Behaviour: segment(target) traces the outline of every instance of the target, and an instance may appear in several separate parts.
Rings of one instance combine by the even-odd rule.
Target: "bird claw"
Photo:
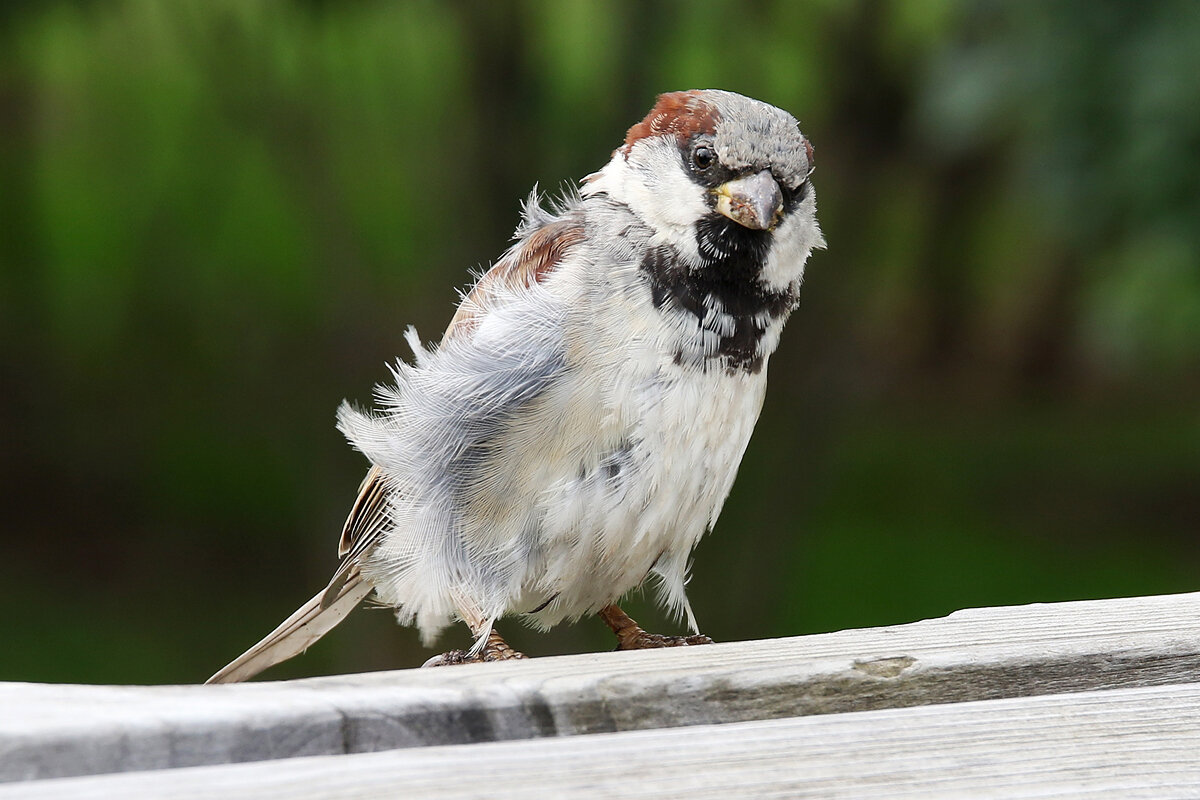
[[[713,644],[713,640],[707,636],[700,634],[689,636],[672,636],[648,633],[614,603],[601,609],[599,615],[616,635],[618,639],[617,651],[626,650],[645,649]]]
[[[673,636],[649,633],[640,629],[626,636],[621,636],[616,650],[626,650],[645,649],[713,644],[713,640],[709,637],[702,634],[687,636]]]
[[[461,650],[452,650],[432,657],[422,664],[422,668],[435,667],[466,663],[470,663],[474,660],[469,655],[467,651]]]
[[[457,649],[432,657],[423,664],[421,668],[463,664],[528,659],[526,655],[514,649],[503,640],[496,632],[492,630],[489,634],[487,642],[478,653]]]

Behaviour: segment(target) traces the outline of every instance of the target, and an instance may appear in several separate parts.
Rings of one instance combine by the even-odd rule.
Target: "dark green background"
[[[124,0],[9,4],[0,19],[0,680],[185,683],[204,679],[322,586],[334,568],[336,535],[366,465],[332,427],[341,398],[368,401],[411,321],[427,340],[437,338],[469,273],[500,254],[532,183],[551,189],[599,168],[660,91],[720,86],[791,110],[817,148],[815,181],[829,249],[811,258],[803,301],[773,359],[765,412],[717,531],[698,548],[690,594],[704,630],[721,641],[905,622],[964,607],[1200,589],[1200,47],[1198,3],[1048,2],[459,3]],[[361,612],[277,676],[414,665],[431,655],[380,610]],[[609,632],[593,619],[543,636],[509,620],[501,629],[532,655],[611,648]],[[631,607],[657,629],[676,629],[644,600]],[[463,645],[466,631],[454,630],[442,644]]]

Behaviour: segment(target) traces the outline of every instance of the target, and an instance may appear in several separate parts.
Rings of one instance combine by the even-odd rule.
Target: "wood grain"
[[[398,671],[274,683],[147,687],[0,684],[0,779],[9,781],[443,745],[701,725],[1117,688],[1200,682],[1200,593],[1194,594],[969,610],[914,624],[783,639],[653,651],[605,653],[425,670]]]
[[[207,798],[428,798],[646,798],[685,797],[691,800],[743,798],[1165,798],[1200,797],[1200,684],[988,701],[544,740],[415,748],[370,754],[331,756],[0,785],[0,800],[86,800],[117,797],[199,800]]]

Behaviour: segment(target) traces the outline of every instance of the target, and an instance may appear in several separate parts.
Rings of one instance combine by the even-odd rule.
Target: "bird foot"
[[[481,650],[475,654],[465,650],[454,650],[432,657],[424,663],[421,667],[434,667],[461,664],[490,662],[525,659],[529,657],[514,649],[503,640],[496,632],[492,631],[488,636],[487,642]]]
[[[626,635],[618,634],[618,645],[616,650],[629,650],[713,644],[713,640],[709,637],[702,634],[687,636],[675,636],[649,633],[639,627]]]
[[[689,636],[672,636],[648,633],[616,605],[609,605],[598,613],[618,638],[617,650],[629,650],[713,644],[713,640],[707,636],[700,634]]]

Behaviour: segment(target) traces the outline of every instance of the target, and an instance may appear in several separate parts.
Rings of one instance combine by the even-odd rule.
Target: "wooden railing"
[[[543,658],[525,661],[222,686],[106,686],[0,683],[0,798],[285,797],[617,797],[1027,797],[1061,796],[1200,797],[1200,593],[1194,594],[967,610],[910,625],[700,647]]]

